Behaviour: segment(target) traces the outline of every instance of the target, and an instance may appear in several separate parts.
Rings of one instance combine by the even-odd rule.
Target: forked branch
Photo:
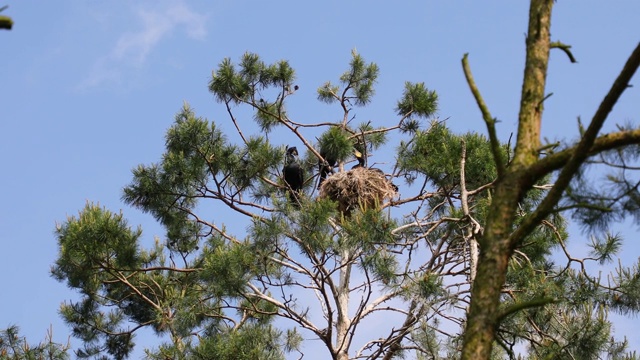
[[[628,60],[594,115],[590,124],[584,133],[578,145],[574,147],[567,162],[563,167],[554,185],[535,211],[525,219],[519,228],[511,234],[509,240],[511,244],[515,244],[527,235],[544,219],[550,214],[579,168],[590,154],[596,140],[598,134],[609,114],[625,89],[629,86],[629,82],[640,65],[640,42],[638,44],[628,59]],[[531,167],[524,176],[530,176]]]

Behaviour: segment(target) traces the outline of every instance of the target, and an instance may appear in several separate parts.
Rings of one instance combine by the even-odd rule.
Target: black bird
[[[351,168],[354,169],[362,167],[365,167],[365,159],[362,153],[356,149],[354,147],[353,151],[356,158],[358,162],[359,163],[355,165]]]
[[[289,197],[292,202],[297,203],[299,195],[302,189],[304,181],[304,170],[300,165],[297,158],[298,156],[298,152],[296,147],[288,147],[285,156],[285,164],[283,170],[284,180],[288,187]]]
[[[358,162],[359,163],[355,165],[351,168],[354,169],[364,167],[365,167],[365,159],[362,153],[361,152],[354,148],[354,154]],[[375,171],[378,172],[386,177],[386,175],[381,169],[377,168],[370,167],[369,170]],[[391,183],[391,185],[397,193],[398,189],[398,188],[396,184]]]
[[[323,182],[329,174],[334,174],[334,168],[337,163],[337,159],[324,150],[320,150],[320,155],[325,161],[319,160],[318,163],[319,173],[319,177],[318,188],[320,188]]]

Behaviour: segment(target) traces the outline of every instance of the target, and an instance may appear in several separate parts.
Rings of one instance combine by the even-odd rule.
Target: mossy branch
[[[563,43],[559,41],[555,41],[555,42],[550,43],[550,49],[557,48],[563,51],[569,58],[571,63],[577,63],[577,61],[570,50],[571,46]]]
[[[604,151],[610,150],[629,145],[640,143],[640,129],[636,129],[605,134],[600,136],[594,141],[592,146],[588,153],[588,157],[595,155]],[[568,162],[572,155],[576,150],[576,146],[549,154],[530,167],[528,172],[530,176],[537,180],[543,177],[550,172],[560,169]]]
[[[523,302],[516,303],[506,308],[502,312],[498,317],[498,322],[500,322],[509,316],[517,312],[530,308],[539,307],[556,302],[556,300],[552,298],[546,297],[538,298]]]
[[[545,218],[551,213],[576,173],[587,157],[594,152],[592,150],[597,139],[607,139],[607,136],[599,138],[597,136],[609,114],[626,88],[628,88],[629,82],[640,65],[640,42],[636,47],[628,59],[619,75],[616,79],[594,115],[590,124],[579,143],[565,156],[569,156],[560,173],[554,185],[535,211],[525,218],[521,225],[511,235],[509,239],[511,244],[515,244],[529,234]],[[527,177],[531,176],[536,164],[525,171]]]
[[[482,114],[484,120],[487,127],[491,148],[496,166],[498,177],[502,176],[504,169],[504,164],[500,155],[500,143],[497,138],[495,127],[496,119],[492,117],[485,102],[484,101],[475,83],[468,62],[468,53],[465,53],[462,59],[462,64],[464,73],[470,89]]]

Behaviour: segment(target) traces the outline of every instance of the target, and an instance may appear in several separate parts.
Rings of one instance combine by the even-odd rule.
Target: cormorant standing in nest
[[[354,154],[358,162],[359,163],[355,165],[351,168],[354,169],[364,167],[366,167],[366,161],[362,153],[356,149],[354,147]],[[378,168],[367,168],[370,170],[378,172],[386,176],[382,170]],[[397,191],[398,191],[398,186],[392,183],[391,182],[392,187]]]
[[[354,169],[362,167],[365,167],[365,159],[362,153],[356,149],[354,147],[353,151],[356,158],[358,162],[359,163],[355,165],[351,168]],[[374,169],[380,171],[382,171],[379,169]]]
[[[319,173],[319,177],[318,188],[320,188],[323,182],[329,174],[333,174],[337,161],[335,157],[331,156],[325,151],[321,149],[320,155],[325,161],[319,160],[318,163]]]
[[[300,165],[297,158],[298,156],[298,152],[296,147],[288,147],[285,156],[285,165],[283,169],[284,180],[288,187],[289,198],[293,204],[298,204],[298,197],[302,189],[304,181],[304,170]]]

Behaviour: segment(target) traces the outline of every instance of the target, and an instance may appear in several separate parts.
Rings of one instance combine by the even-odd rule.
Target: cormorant
[[[320,188],[323,182],[329,174],[333,174],[334,168],[337,164],[337,160],[335,157],[331,156],[325,151],[321,149],[320,155],[325,161],[319,160],[318,163],[319,173],[319,177],[318,188]]]
[[[285,165],[283,169],[284,180],[288,187],[290,201],[297,204],[298,196],[302,189],[304,181],[304,171],[297,160],[298,152],[296,147],[288,147],[285,156]]]
[[[354,154],[358,162],[359,163],[355,165],[351,168],[354,169],[364,167],[365,167],[366,163],[365,159],[362,153],[361,152],[354,148]],[[378,172],[386,177],[386,174],[380,169],[371,167],[367,169]],[[391,185],[397,193],[398,189],[398,188],[395,184],[391,183]]]
[[[353,151],[356,158],[358,162],[359,163],[355,165],[351,168],[354,169],[361,167],[365,167],[365,159],[362,153],[356,149],[354,147]]]

